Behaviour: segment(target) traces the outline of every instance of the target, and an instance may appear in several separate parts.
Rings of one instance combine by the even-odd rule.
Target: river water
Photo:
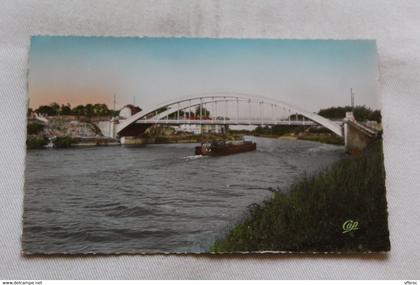
[[[253,138],[257,143],[257,151],[221,157],[193,157],[195,144],[181,144],[149,145],[142,147],[95,147],[42,150],[31,150],[27,151],[23,232],[22,242],[24,253],[92,253],[187,252],[206,252],[215,240],[224,236],[232,226],[246,216],[249,204],[258,203],[271,197],[272,193],[269,189],[278,187],[286,192],[291,183],[303,173],[311,173],[331,165],[344,155],[343,147],[306,141]]]

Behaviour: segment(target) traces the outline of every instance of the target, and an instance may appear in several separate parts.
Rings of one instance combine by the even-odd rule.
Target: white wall
[[[108,137],[114,137],[111,134],[111,121],[109,120],[110,121],[105,121],[95,122],[95,124],[101,131],[103,136]]]

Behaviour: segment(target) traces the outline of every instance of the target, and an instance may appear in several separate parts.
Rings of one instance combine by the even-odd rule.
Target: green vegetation
[[[319,252],[332,251],[349,252],[372,251],[388,251],[390,247],[387,219],[387,208],[385,192],[385,174],[383,160],[382,141],[376,141],[362,156],[348,157],[340,161],[330,168],[314,176],[306,176],[292,186],[288,194],[284,194],[278,191],[274,192],[271,200],[264,202],[262,206],[256,205],[251,209],[249,215],[244,221],[233,228],[225,238],[216,242],[211,248],[210,252],[269,251],[314,251]],[[348,220],[358,221],[358,229],[347,233],[343,233],[342,224]]]
[[[66,115],[71,115],[92,117],[97,116],[114,116],[118,114],[118,111],[108,109],[107,104],[93,104],[79,105],[73,108],[71,108],[70,104],[62,105],[56,103],[52,103],[49,105],[43,105],[36,109],[35,112],[41,114],[49,116]]]
[[[65,136],[61,137],[57,137],[53,140],[54,146],[54,147],[59,148],[66,148],[70,147],[74,144],[78,142],[78,140],[68,136]]]
[[[357,106],[353,108],[350,106],[343,107],[332,107],[319,110],[318,114],[324,117],[331,119],[343,119],[346,112],[353,112],[354,116],[357,121],[365,121],[367,120],[381,122],[381,114],[380,110],[373,110],[367,107],[363,106]]]
[[[289,136],[294,137],[301,140],[306,140],[338,145],[344,145],[344,140],[332,133],[327,129],[323,127],[313,126],[309,127],[305,126],[264,126],[266,127],[259,126],[253,131],[249,134],[256,136],[269,137],[275,138],[283,136]]]
[[[38,134],[42,132],[44,128],[44,125],[40,123],[36,122],[28,122],[27,127],[27,134],[30,135],[34,135]]]
[[[200,113],[202,117],[204,119],[208,119],[210,115],[210,111],[204,107],[202,107],[198,106],[195,111],[195,116],[198,118],[200,118]]]
[[[40,136],[28,135],[26,142],[27,149],[35,149],[42,148],[46,145],[48,144],[48,139],[42,136]]]
[[[299,139],[302,140],[314,141],[318,142],[323,143],[338,145],[344,145],[344,139],[333,134],[315,134],[309,133],[307,134],[300,134],[296,137]]]
[[[28,149],[36,149],[44,147],[48,143],[48,139],[42,134],[45,126],[41,123],[37,122],[28,121],[27,128],[27,136],[26,145]]]

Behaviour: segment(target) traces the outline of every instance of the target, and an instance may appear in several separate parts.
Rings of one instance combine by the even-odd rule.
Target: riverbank
[[[337,136],[333,134],[325,133],[305,133],[295,134],[291,133],[293,134],[277,135],[270,135],[266,134],[262,135],[254,135],[258,137],[263,137],[277,139],[299,140],[304,140],[317,142],[336,145],[344,145],[344,139]]]
[[[115,139],[104,137],[71,137],[69,136],[57,137],[50,139],[44,136],[36,135],[28,135],[26,143],[28,149],[39,149],[46,148],[50,146],[56,148],[80,147],[93,146],[116,146],[114,145],[138,146],[152,144],[163,144],[186,143],[200,143],[204,141],[221,140],[227,140],[231,141],[236,140],[242,140],[242,137],[237,135],[223,135],[209,134],[207,135],[176,135],[168,136],[146,137],[124,137],[119,141]]]
[[[55,118],[51,118],[45,122],[34,119],[28,120],[27,129],[27,137],[26,141],[27,149],[38,149],[47,147],[66,148],[76,146],[96,146],[117,145],[120,143],[115,139],[103,136],[100,129],[93,123],[76,120],[71,120],[71,118],[64,119],[60,117]]]
[[[334,134],[326,133],[328,134],[322,133],[318,134],[312,133],[307,133],[303,134],[299,134],[295,137],[300,140],[305,140],[318,142],[323,143],[337,145],[344,145],[344,139]]]
[[[387,205],[385,193],[385,174],[383,160],[382,141],[377,141],[360,156],[348,157],[338,162],[331,167],[314,176],[306,176],[295,182],[287,194],[278,191],[273,193],[273,198],[253,207],[244,221],[232,228],[225,238],[219,240],[210,248],[210,252],[284,251],[303,252],[311,251],[318,252],[351,252],[386,251],[390,249],[389,235],[387,223]],[[352,232],[343,232],[343,224],[350,220],[358,223]]]
[[[225,140],[241,140],[243,136],[237,135],[210,134],[196,135],[188,134],[173,134],[175,135],[161,136],[157,136],[153,137],[149,136],[139,137],[125,137],[121,139],[121,144],[126,145],[138,145],[157,144],[161,144],[184,143],[200,143],[204,141]]]
[[[159,144],[184,143],[200,143],[204,141],[217,140],[237,140],[242,139],[242,136],[235,134],[218,134],[214,133],[198,134],[194,134],[183,132],[177,132],[176,134],[174,129],[161,126],[150,128],[140,137],[124,137],[120,139],[114,139],[103,135],[101,129],[92,122],[98,120],[102,118],[92,118],[86,122],[70,116],[65,117],[57,117],[49,118],[46,122],[35,119],[28,119],[27,130],[27,138],[26,143],[27,149],[40,149],[49,147],[60,148],[94,146],[136,145]]]
[[[74,137],[64,136],[60,137],[48,138],[43,136],[35,135],[28,135],[26,142],[27,149],[40,149],[53,147],[56,148],[83,147],[92,146],[110,146],[121,145],[118,141],[114,139],[105,137]]]
[[[336,145],[344,145],[344,139],[332,133],[328,130],[324,129],[312,128],[305,128],[301,126],[285,126],[280,129],[278,128],[274,130],[270,129],[262,128],[258,128],[253,131],[239,131],[237,130],[231,131],[232,134],[246,136],[251,136],[268,138],[275,139],[302,140],[312,141],[317,142]]]

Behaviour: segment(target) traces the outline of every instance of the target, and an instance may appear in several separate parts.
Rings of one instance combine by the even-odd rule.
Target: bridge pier
[[[116,130],[118,120],[117,118],[113,116],[111,119],[110,124],[110,136],[114,139],[116,139],[117,135],[117,128]]]

